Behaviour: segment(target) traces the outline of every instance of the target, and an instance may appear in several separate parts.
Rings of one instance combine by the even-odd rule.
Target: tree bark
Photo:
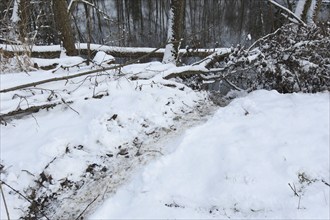
[[[87,64],[88,66],[91,60],[91,48],[90,50],[91,38],[92,38],[91,33],[92,27],[91,27],[90,10],[90,6],[85,3],[84,2],[84,6],[86,15],[86,19],[87,35]]]
[[[322,5],[322,0],[299,0],[297,5],[296,12],[295,10],[296,15],[300,17],[300,19],[309,24],[317,21],[317,17],[320,9],[321,3]]]
[[[67,10],[68,6],[66,0],[53,0],[52,3],[53,4],[54,18],[56,25],[57,30],[60,32],[61,39],[67,55],[72,56],[77,55],[77,51],[75,47],[75,40],[73,31],[71,27],[71,21],[70,16]]]
[[[169,17],[168,28],[168,38],[167,36],[168,43],[166,46],[164,55],[163,59],[163,63],[172,63],[177,64],[178,53],[183,31],[183,24],[185,0],[171,0]]]
[[[28,37],[29,23],[29,9],[30,1],[28,0],[20,0],[19,3],[18,8],[19,6],[19,15],[20,19],[18,23],[19,29],[19,39],[22,43],[26,43]]]

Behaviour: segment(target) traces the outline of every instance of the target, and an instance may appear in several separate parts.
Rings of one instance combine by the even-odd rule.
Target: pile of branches
[[[289,24],[282,27],[273,33],[266,36],[255,42],[250,48],[246,49],[239,47],[234,48],[228,57],[222,61],[215,63],[211,68],[217,68],[222,71],[212,76],[204,77],[203,80],[219,78],[221,88],[221,83],[224,85],[229,82],[241,89],[251,91],[257,89],[265,89],[270,90],[274,89],[281,93],[303,92],[308,93],[313,93],[323,91],[330,91],[330,22],[317,25],[305,26],[294,24]]]
[[[14,53],[14,56],[8,56],[8,55],[1,47],[0,49],[0,74],[9,73],[20,72],[24,71],[25,72],[33,70],[35,70],[34,66],[29,55],[27,54],[19,55],[16,53]]]

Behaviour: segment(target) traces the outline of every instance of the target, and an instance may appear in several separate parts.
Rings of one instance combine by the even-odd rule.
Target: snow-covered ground
[[[11,218],[16,219],[22,216],[34,216],[36,211],[38,218],[45,216],[51,219],[75,219],[83,210],[94,198],[99,197],[93,206],[113,192],[130,175],[130,171],[153,158],[163,154],[162,144],[174,133],[178,133],[186,127],[198,122],[205,111],[209,111],[206,93],[194,91],[182,84],[162,79],[159,74],[174,66],[162,65],[158,62],[144,64],[136,64],[124,67],[117,71],[108,71],[63,81],[53,82],[10,92],[1,92],[1,180],[8,185],[2,185]],[[92,69],[73,57],[58,60],[62,66],[54,70],[25,73],[1,74],[1,90],[26,83],[74,74]],[[39,112],[27,115],[18,115],[16,119],[7,115],[18,110],[28,109],[34,106],[41,106],[54,103],[55,107],[41,109]],[[12,189],[17,190],[31,201],[36,201],[44,210],[44,214],[31,206],[29,202]],[[6,219],[5,207],[1,198],[1,219]],[[135,78],[140,75],[145,80],[129,80],[130,76]],[[50,61],[38,59],[43,63]]]
[[[238,98],[225,108],[220,108],[210,120],[204,124],[187,130],[182,136],[167,146],[172,152],[153,162],[137,172],[131,180],[117,191],[115,195],[106,201],[89,219],[211,219],[241,219],[245,218],[256,219],[329,219],[329,181],[329,93],[317,94],[279,94],[274,91],[256,91],[245,97]]]
[[[0,93],[1,133],[0,142],[1,146],[0,171],[3,191],[11,219],[16,219],[22,216],[53,219],[74,219],[87,215],[89,219],[148,218],[259,218],[304,219],[329,218],[329,93],[307,94],[279,94],[274,91],[257,91],[234,100],[227,107],[221,108],[206,122],[202,124],[205,115],[213,111],[214,107],[204,92],[195,91],[180,83],[162,78],[176,71],[176,67],[170,64],[152,63],[130,65],[122,68],[75,78],[43,84],[15,91]],[[54,62],[59,63],[55,70],[22,73],[0,74],[0,90],[23,84],[56,77],[62,77],[93,69],[112,66],[101,62],[106,57],[100,56],[93,66],[86,66],[82,59],[77,57],[50,60],[36,59],[31,61],[43,65],[50,65]],[[53,104],[32,114],[19,114],[14,118],[7,115],[23,109]],[[1,195],[0,219],[8,219]]]

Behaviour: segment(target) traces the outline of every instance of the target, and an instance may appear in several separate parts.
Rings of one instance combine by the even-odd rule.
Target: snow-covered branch
[[[306,26],[306,23],[300,19],[297,15],[285,7],[279,4],[273,0],[268,0],[268,2],[279,8],[287,13],[300,23],[305,26]]]

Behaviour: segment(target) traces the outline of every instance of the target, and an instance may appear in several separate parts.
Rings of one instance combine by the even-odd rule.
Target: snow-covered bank
[[[183,136],[170,146],[174,151],[149,165],[135,174],[129,183],[120,188],[113,197],[106,201],[89,219],[206,219],[210,218],[223,219],[240,219],[244,218],[257,219],[329,219],[330,188],[329,183],[329,142],[329,93],[309,94],[279,94],[274,91],[256,91],[245,97],[236,99],[228,106],[217,111],[213,118],[203,125],[188,130]]]
[[[42,218],[46,216],[50,219],[76,219],[83,211],[93,199],[98,198],[94,205],[115,191],[125,180],[135,168],[155,157],[159,156],[164,153],[162,138],[172,133],[178,132],[188,124],[192,124],[201,118],[200,114],[203,108],[207,110],[208,103],[206,92],[196,92],[183,84],[152,77],[173,66],[152,63],[127,66],[119,71],[114,70],[64,81],[52,82],[29,88],[0,94],[1,101],[0,116],[16,110],[51,103],[61,103],[53,108],[40,110],[39,112],[15,119],[11,118],[5,123],[1,120],[1,155],[0,166],[1,180],[18,191],[37,204],[36,208],[6,185],[2,185],[9,210],[11,219],[17,219],[21,216]],[[29,74],[21,73],[1,75],[1,88],[6,88],[24,83],[71,74],[79,71],[84,71],[90,67],[84,66],[79,69],[75,67],[60,69],[53,73],[49,71],[37,71]],[[149,69],[148,79],[142,80],[129,80],[130,76],[140,74],[141,70]],[[7,218],[3,202],[1,197],[1,219]],[[44,209],[42,213],[38,209]]]

